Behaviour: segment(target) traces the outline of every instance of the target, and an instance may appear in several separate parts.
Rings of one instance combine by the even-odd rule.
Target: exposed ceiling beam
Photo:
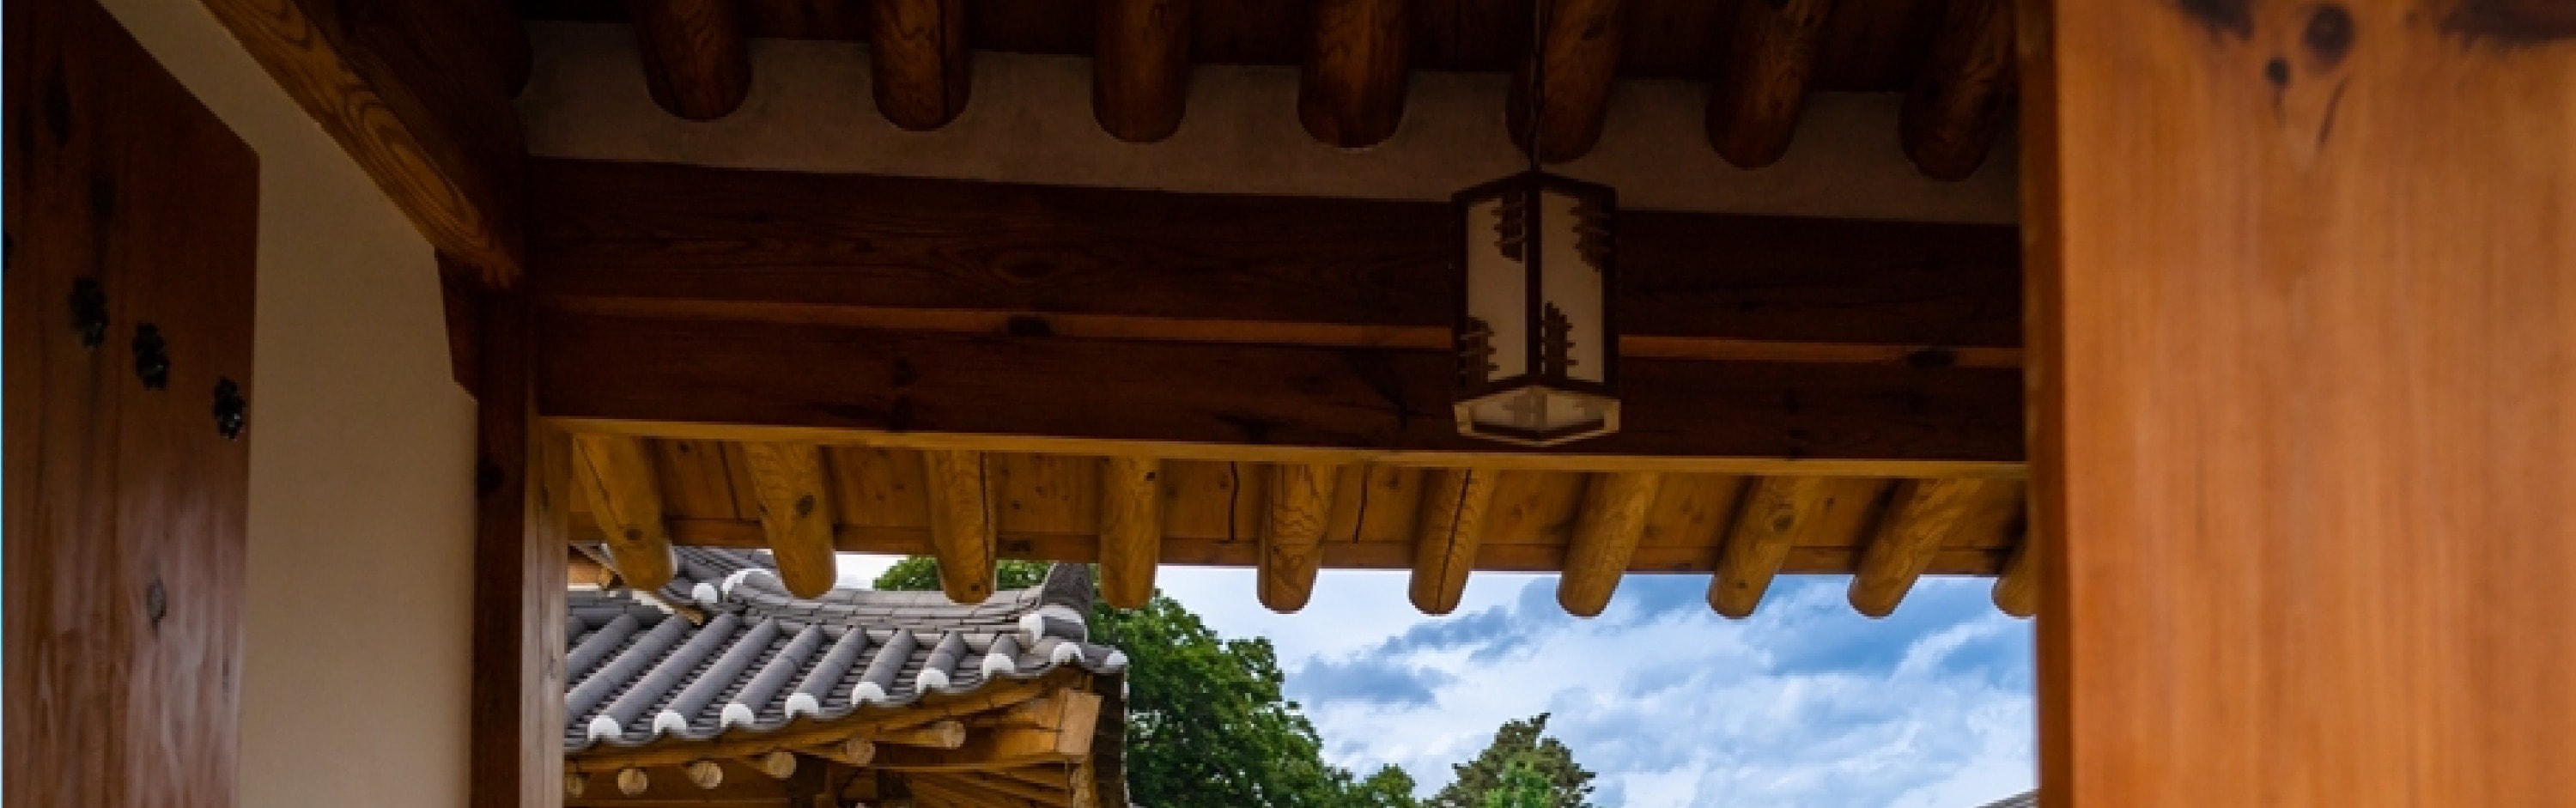
[[[870,11],[869,49],[873,96],[879,112],[898,127],[924,132],[944,125],[961,113],[968,101],[970,82],[965,0],[874,0],[868,4]]]
[[[1549,4],[1541,46],[1545,49],[1546,73],[1540,91],[1542,108],[1533,110],[1531,71],[1535,65],[1527,62],[1515,73],[1508,100],[1507,119],[1512,139],[1526,152],[1534,113],[1544,162],[1572,161],[1590,151],[1599,138],[1606,119],[1612,80],[1619,64],[1624,30],[1621,0],[1543,0]]]
[[[1168,138],[1176,131],[1184,114],[1190,68],[1191,0],[1105,0],[1096,6],[1097,23],[1093,83],[1093,104],[1096,121],[1112,136],[1130,143],[1150,143]]]
[[[1177,194],[540,160],[538,244],[549,333],[541,406],[548,415],[590,419],[1375,451],[1500,453],[1509,447],[1458,438],[1447,419],[1456,280],[1447,268],[1454,225],[1447,205]],[[2009,228],[1641,213],[1622,217],[1620,309],[1628,432],[1545,455],[2013,464],[2021,458],[2017,244]],[[1877,473],[1942,477],[1961,469],[1886,468]],[[1175,387],[1173,377],[1225,381]]]
[[[1411,47],[1408,12],[1404,0],[1319,0],[1314,4],[1313,38],[1305,59],[1298,100],[1298,116],[1308,133],[1325,144],[1341,148],[1358,148],[1377,144],[1393,134],[1403,115]]]
[[[631,588],[650,591],[666,585],[677,571],[655,472],[641,438],[599,434],[574,435],[571,469],[574,489],[589,502],[589,511],[601,526],[612,564]]]
[[[205,5],[279,85],[338,143],[433,246],[473,266],[483,284],[495,288],[515,283],[523,266],[519,168],[526,151],[512,97],[524,75],[527,41],[512,10],[499,0],[395,0],[359,4],[306,0],[205,0]]]
[[[1592,475],[1567,551],[1558,594],[1560,605],[1573,615],[1587,617],[1599,615],[1606,607],[1618,583],[1630,565],[1646,527],[1648,514],[1662,486],[1663,474],[1649,472],[1630,472]]]
[[[1760,480],[1746,495],[1721,550],[1708,595],[1712,608],[1725,617],[1740,619],[1749,617],[1760,603],[1774,577],[1783,570],[1793,547],[1807,536],[1826,530],[1838,512],[1847,518],[1867,513],[1883,485],[1880,481],[1807,477],[1771,477]]]
[[[1259,599],[1265,607],[1277,612],[1292,613],[1303,608],[1309,598],[1323,557],[1319,551],[1341,468],[1325,464],[1284,464],[1276,467],[1270,477],[1266,516],[1260,538],[1261,560],[1258,572]]]
[[[705,121],[723,117],[738,108],[747,95],[752,80],[748,46],[741,28],[738,5],[730,0],[629,0],[647,85],[653,100],[672,114],[688,120]]]
[[[821,449],[814,444],[744,443],[742,452],[759,507],[758,519],[762,524],[783,586],[798,597],[813,598],[830,591],[837,582],[837,557],[832,546],[835,515]]]
[[[1101,481],[1100,595],[1113,606],[1132,609],[1145,606],[1152,594],[1162,535],[1162,490],[1159,482],[1160,462],[1154,458],[1114,457],[1104,459]]]
[[[877,732],[869,738],[876,743],[942,749],[957,749],[963,745],[967,736],[967,729],[961,722],[954,720],[943,720],[906,728]]]
[[[2038,611],[2041,567],[2038,557],[2040,551],[2040,537],[2034,533],[2026,533],[2012,552],[1992,588],[1991,599],[1999,610],[2016,617],[2031,617]]]
[[[1798,121],[1816,62],[1820,36],[1834,0],[1778,0],[1738,4],[1740,11],[1721,56],[1720,68],[1713,85],[1706,120],[1710,141],[1723,158],[1735,166],[1748,169],[1770,166],[1785,154]]]
[[[1957,533],[1978,509],[1999,498],[2018,502],[2017,489],[2008,481],[1980,479],[1948,478],[1899,482],[1891,503],[1864,552],[1847,594],[1853,609],[1869,617],[1885,617],[1893,611],[1953,534]]]
[[[927,497],[932,554],[937,561],[943,590],[952,602],[967,604],[981,603],[993,593],[995,585],[995,528],[985,478],[985,458],[981,453],[966,451],[933,451],[925,454],[925,493]]]
[[[2007,122],[2007,114],[2018,91],[2015,56],[2013,0],[1949,0],[1927,61],[1900,112],[1900,134],[1907,156],[1926,176],[1948,180],[1964,179],[1976,171]]]
[[[1453,468],[1434,474],[1428,483],[1414,549],[1409,594],[1414,605],[1424,614],[1441,615],[1453,611],[1462,595],[1468,573],[1477,565],[1483,524],[1493,502],[1496,471]]]

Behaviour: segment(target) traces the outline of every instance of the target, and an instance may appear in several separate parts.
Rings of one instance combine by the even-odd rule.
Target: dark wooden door
[[[257,157],[91,0],[10,0],[6,33],[6,597],[6,805],[15,808],[231,805],[234,801],[248,433],[227,437],[220,400],[258,401],[250,378],[258,191]]]

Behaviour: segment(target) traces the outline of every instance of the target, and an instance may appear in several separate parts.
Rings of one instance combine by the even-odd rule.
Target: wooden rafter
[[[511,98],[524,76],[527,42],[511,10],[499,0],[405,0],[360,4],[304,0],[206,0],[205,4],[270,76],[340,145],[433,246],[478,269],[478,277],[488,288],[514,284],[523,266],[518,169],[526,151]]]
[[[1927,176],[1956,181],[1974,173],[2008,121],[2011,102],[2018,90],[2014,59],[2014,0],[1949,0],[1926,65],[1902,107],[1899,132],[1908,158]]]
[[[1864,552],[1848,592],[1851,605],[1861,614],[1881,618],[1891,613],[1949,539],[1982,507],[1989,507],[1998,494],[2014,494],[2009,481],[1953,478],[1933,480],[1911,480],[1898,484],[1887,513]],[[2017,505],[2018,497],[2004,496],[2005,503]]]
[[[965,451],[933,451],[925,454],[925,493],[928,498],[931,548],[939,566],[942,589],[953,602],[980,603],[992,594],[995,583],[995,526],[987,491],[984,454]]]
[[[1742,169],[1770,166],[1785,154],[1798,120],[1816,63],[1821,31],[1834,4],[1831,0],[1782,0],[1775,2],[1738,4],[1740,10],[1713,86],[1706,121],[1710,141],[1723,158]]]
[[[576,493],[588,501],[588,510],[601,526],[601,537],[609,549],[610,561],[630,587],[653,591],[668,583],[676,571],[661,495],[650,458],[640,438],[616,435],[584,434],[573,437],[571,472]]]
[[[1341,470],[1338,466],[1313,464],[1287,464],[1277,467],[1270,477],[1268,512],[1260,538],[1262,549],[1258,578],[1259,598],[1266,607],[1285,614],[1303,608],[1310,596],[1322,559],[1319,551]]]
[[[1414,550],[1409,595],[1416,608],[1426,614],[1441,615],[1454,610],[1463,592],[1468,573],[1476,566],[1485,520],[1494,500],[1496,472],[1470,469],[1444,470],[1429,479]]]
[[[1160,462],[1154,458],[1113,457],[1102,460],[1100,519],[1100,594],[1109,604],[1122,608],[1140,608],[1150,599],[1163,531]]]
[[[1192,0],[1111,0],[1098,4],[1093,83],[1093,113],[1103,129],[1119,140],[1136,143],[1156,142],[1169,137],[1177,130],[1184,113],[1190,66],[1189,40]]]
[[[1999,610],[2017,617],[2030,617],[2037,614],[2043,564],[2040,559],[2041,545],[2036,534],[2026,535],[2010,556],[1992,588],[1991,596],[1994,604]]]
[[[967,727],[957,720],[942,720],[905,728],[880,731],[869,737],[873,743],[940,749],[957,749],[963,745],[967,737]]]
[[[1559,604],[1571,614],[1588,617],[1598,615],[1606,607],[1620,578],[1626,573],[1648,524],[1648,515],[1661,489],[1664,475],[1651,472],[1629,472],[1594,475],[1568,547],[1558,594]]]
[[[1838,515],[1848,522],[1867,512],[1881,487],[1879,481],[1805,477],[1775,477],[1763,479],[1748,491],[1724,542],[1708,595],[1712,607],[1723,616],[1740,619],[1750,616],[1802,537],[1828,529]]]
[[[813,598],[828,592],[837,582],[837,559],[833,547],[834,508],[820,447],[810,444],[748,443],[741,448],[759,505],[758,515],[784,587],[798,597]]]
[[[1411,42],[1406,4],[1400,0],[1320,0],[1314,4],[1313,34],[1300,83],[1298,115],[1307,132],[1323,143],[1340,148],[1358,148],[1373,145],[1391,136],[1403,116]]]
[[[919,131],[937,129],[955,118],[966,106],[970,87],[965,0],[877,0],[868,4],[872,92],[879,112],[900,128]]]
[[[748,46],[741,30],[738,5],[730,0],[631,0],[630,6],[648,88],[657,105],[684,119],[703,121],[723,117],[739,107],[748,93],[752,77]]]
[[[1618,66],[1624,34],[1621,0],[1542,0],[1550,5],[1546,12],[1547,26],[1538,46],[1545,48],[1546,75],[1540,77],[1543,107],[1533,108],[1531,72],[1535,63],[1525,63],[1512,79],[1506,120],[1515,143],[1527,151],[1533,115],[1545,162],[1562,162],[1582,157],[1597,142],[1607,117],[1611,83]]]

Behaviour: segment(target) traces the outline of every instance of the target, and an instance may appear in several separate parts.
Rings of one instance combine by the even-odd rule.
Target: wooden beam
[[[784,587],[797,597],[816,598],[831,590],[837,582],[837,559],[833,547],[833,528],[836,520],[820,447],[812,444],[746,443],[741,446],[760,507],[759,516]]]
[[[737,4],[728,0],[627,0],[650,96],[665,110],[684,119],[703,121],[720,118],[740,107],[751,85],[751,67],[747,44],[739,22]]]
[[[473,622],[471,805],[477,808],[535,808],[555,804],[562,782],[561,744],[563,672],[558,660],[566,641],[563,624],[568,537],[572,497],[572,437],[539,424],[533,416],[534,310],[530,293],[515,290],[492,295],[481,304],[478,368],[478,485]]]
[[[1030,801],[1040,805],[1067,805],[1073,795],[1068,788],[1050,788],[1028,784],[1016,779],[989,772],[957,772],[937,775],[938,779],[949,782],[961,783],[993,793]]]
[[[1809,477],[1764,477],[1747,491],[1720,553],[1709,593],[1710,606],[1726,618],[1747,619],[1760,602],[1774,576],[1781,571],[1794,546],[1823,527],[1836,510],[1871,508],[1878,490],[1872,482]]]
[[[1663,475],[1651,471],[1594,475],[1574,529],[1558,591],[1559,604],[1573,615],[1588,617],[1599,615],[1609,602],[1619,581],[1628,569],[1647,525],[1647,516],[1662,486]]]
[[[979,604],[992,594],[995,584],[995,528],[987,492],[984,455],[963,451],[933,451],[925,453],[926,493],[933,553],[938,563],[943,590],[954,603]]]
[[[1100,595],[1111,606],[1130,609],[1143,607],[1151,598],[1163,531],[1160,461],[1152,458],[1112,457],[1102,460],[1100,520]]]
[[[676,570],[657,480],[642,439],[626,436],[581,433],[572,439],[571,477],[578,496],[587,497],[589,511],[601,526],[611,563],[630,587],[650,591],[669,583]]]
[[[810,174],[540,158],[531,162],[532,249],[549,303],[592,310],[1009,334],[1042,331],[1067,338],[1224,340],[1277,344],[1446,350],[1455,316],[1453,210],[1448,203],[1179,193],[855,175]],[[2022,336],[2018,237],[2010,226],[1622,211],[1617,251],[1622,356],[2001,368],[2017,367]]]
[[[876,732],[869,739],[876,743],[942,749],[957,749],[963,745],[967,736],[967,730],[963,723],[955,720],[943,720],[901,729]]]
[[[1191,0],[1107,0],[1096,5],[1097,39],[1093,61],[1093,108],[1097,122],[1112,136],[1130,143],[1158,142],[1174,134],[1183,117],[1190,69]]]
[[[1773,2],[1739,4],[1740,11],[1722,55],[1707,109],[1706,125],[1710,142],[1725,160],[1740,168],[1761,168],[1773,164],[1785,154],[1797,124],[1815,65],[1821,30],[1833,7],[1832,0],[1780,0]]]
[[[2023,195],[2032,261],[2033,420],[2040,789],[2053,804],[2175,806],[2247,800],[2273,806],[2565,804],[2576,747],[2576,620],[2568,620],[2576,554],[2576,162],[2576,15],[2561,3],[2350,0],[2312,5],[2023,3]]]
[[[1484,521],[1493,501],[1495,472],[1467,469],[1444,470],[1434,475],[1426,487],[1425,502],[1415,544],[1409,598],[1422,613],[1440,615],[1454,611],[1462,594],[1468,573],[1475,567]]]
[[[1315,464],[1280,464],[1273,469],[1268,500],[1268,513],[1261,536],[1261,562],[1258,575],[1259,597],[1264,606],[1280,613],[1293,613],[1307,604],[1322,558],[1319,550],[1341,467]]]
[[[1319,0],[1314,7],[1313,39],[1304,62],[1298,101],[1298,115],[1307,132],[1326,145],[1342,148],[1359,148],[1374,145],[1392,136],[1403,115],[1411,43],[1406,4],[1400,0]]]
[[[1544,48],[1547,71],[1540,89],[1544,108],[1533,109],[1531,72],[1535,63],[1526,59],[1513,79],[1507,104],[1507,127],[1516,145],[1528,151],[1533,112],[1545,162],[1564,162],[1584,156],[1597,142],[1606,119],[1612,80],[1619,64],[1624,29],[1621,0],[1546,0],[1546,26],[1538,47]]]
[[[2029,618],[2038,613],[2043,565],[2038,556],[2043,550],[2037,535],[2025,535],[2012,551],[1992,587],[1991,600],[1999,610],[2015,617]]]
[[[875,0],[867,5],[870,11],[870,59],[873,97],[880,113],[900,128],[917,131],[933,130],[945,125],[963,111],[969,96],[969,65],[965,0]]]
[[[2017,88],[2014,66],[2014,0],[1951,0],[1947,5],[1927,63],[1900,112],[1900,131],[1907,157],[1927,176],[1945,180],[1964,180],[1978,169],[2004,126]]]
[[[322,126],[434,247],[478,268],[481,281],[492,288],[515,283],[523,263],[518,180],[525,149],[512,99],[512,74],[526,39],[490,35],[515,28],[515,15],[499,0],[390,0],[381,3],[345,4],[314,0],[204,0],[205,5],[291,98]]]
[[[1909,480],[1898,484],[1888,511],[1864,551],[1859,568],[1850,585],[1848,599],[1856,611],[1871,617],[1889,616],[1950,537],[1958,532],[1974,510],[1989,503],[1997,491],[2009,492],[2010,486],[2000,481],[1954,478],[1931,480]]]
[[[988,787],[983,782],[964,779],[968,771],[914,774],[906,779],[917,795],[942,799],[960,806],[973,806],[977,808],[1034,808],[1043,804],[1004,790]]]

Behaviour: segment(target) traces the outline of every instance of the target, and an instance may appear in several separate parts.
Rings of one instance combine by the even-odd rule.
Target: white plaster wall
[[[146,47],[259,154],[261,181],[241,742],[242,806],[453,807],[466,802],[472,500],[473,401],[451,381],[433,251],[357,166],[258,66],[198,0],[102,0]]]
[[[1521,168],[1523,159],[1506,136],[1504,116],[1507,76],[1416,71],[1410,79],[1405,118],[1390,140],[1359,151],[1327,147],[1305,134],[1294,113],[1298,70],[1284,67],[1202,65],[1193,70],[1185,115],[1175,136],[1157,144],[1126,144],[1104,133],[1093,120],[1088,58],[975,53],[969,104],[957,120],[933,132],[906,132],[886,121],[872,106],[866,48],[852,43],[753,39],[753,85],[744,106],[723,119],[697,124],[670,115],[649,100],[631,29],[618,24],[542,23],[529,25],[537,59],[531,83],[518,100],[532,151],[540,155],[838,173],[857,173],[1188,191],[1434,200]],[[1974,177],[1958,182],[1934,181],[1919,174],[1902,154],[1897,125],[1899,94],[1812,94],[1786,156],[1772,167],[1747,171],[1727,165],[1708,144],[1704,131],[1705,82],[1621,81],[1614,88],[1603,136],[1592,153],[1555,170],[1616,186],[1625,208],[1994,223],[2014,222],[2018,213],[2015,145],[2007,135]]]

